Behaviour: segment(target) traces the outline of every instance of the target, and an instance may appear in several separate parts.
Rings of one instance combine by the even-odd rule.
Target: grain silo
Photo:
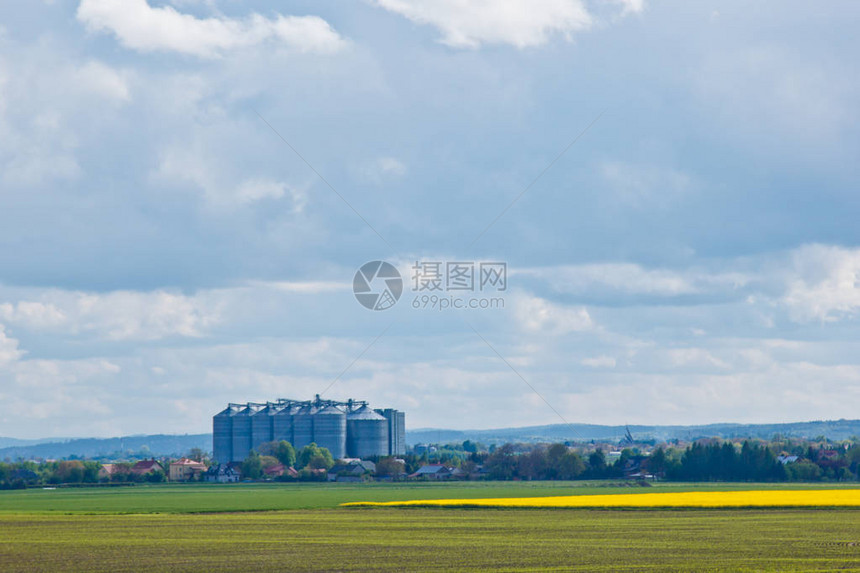
[[[273,441],[286,441],[294,444],[292,415],[300,409],[288,401],[279,403],[273,416]]]
[[[213,457],[220,463],[226,463],[232,461],[232,421],[233,417],[243,406],[239,404],[234,404],[230,403],[226,409],[220,412],[213,417]]]
[[[317,410],[309,403],[305,403],[292,415],[293,435],[294,440],[293,445],[297,450],[313,442],[313,415]]]
[[[334,459],[344,458],[346,453],[346,414],[334,405],[328,405],[322,407],[313,414],[313,441],[320,447],[327,448]]]
[[[215,459],[220,463],[244,461],[252,449],[258,451],[261,444],[272,441],[288,441],[298,450],[313,442],[329,450],[335,459],[349,457],[364,458],[394,455],[402,455],[405,451],[405,413],[392,409],[372,410],[367,402],[350,400],[345,402],[323,399],[318,395],[312,400],[304,401],[280,399],[276,402],[239,404],[233,403],[213,417],[213,447]]]
[[[388,445],[389,455],[405,455],[406,451],[405,436],[405,413],[397,410],[388,408],[389,409],[376,409],[375,412],[387,419],[388,429]]]
[[[259,446],[264,443],[273,441],[273,416],[277,405],[269,402],[266,406],[255,413],[251,417],[251,425],[252,433],[251,446],[254,450],[259,452]]]
[[[239,462],[245,460],[248,456],[253,446],[252,441],[252,416],[266,405],[249,403],[232,417],[232,448],[231,461]]]
[[[350,411],[347,415],[347,456],[354,458],[365,458],[373,456],[384,456],[389,455],[388,440],[388,420],[374,411],[365,404],[358,408]]]

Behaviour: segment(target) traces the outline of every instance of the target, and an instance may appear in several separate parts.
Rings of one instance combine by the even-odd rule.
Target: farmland
[[[288,484],[248,484],[140,485],[132,487],[35,489],[0,491],[0,513],[198,513],[336,508],[343,503],[364,501],[375,502],[403,501],[419,499],[500,498],[538,497],[605,494],[634,494],[648,492],[724,491],[758,489],[789,490],[802,488],[829,489],[841,484],[750,484],[728,483],[684,484],[662,483],[649,488],[622,486],[609,482],[490,482],[412,483],[328,484],[310,483]],[[857,484],[844,484],[844,488],[855,488]]]
[[[523,509],[546,508],[569,509],[594,508],[651,509],[658,508],[693,509],[703,508],[720,509],[809,507],[820,508],[860,508],[860,489],[806,490],[770,490],[726,491],[694,491],[671,493],[642,493],[634,495],[611,494],[501,498],[426,499],[418,500],[378,502],[351,502],[342,505],[346,507],[429,507],[452,508],[518,508]]]
[[[655,492],[695,492],[798,489],[780,486],[711,484],[661,484],[651,488],[621,487],[598,483],[466,483],[436,484],[261,484],[80,488],[0,492],[0,568],[4,571],[47,571],[66,570],[113,571],[144,567],[156,570],[465,570],[678,570],[828,570],[860,567],[860,511],[847,509],[648,510],[542,509],[341,508],[339,504],[352,501],[390,501],[420,499],[534,497]]]
[[[782,510],[650,512],[514,510],[335,510],[325,509],[259,513],[189,515],[0,515],[0,562],[4,571],[40,571],[73,570],[106,571],[147,568],[155,570],[382,570],[552,570],[615,571],[624,568],[662,570],[825,570],[860,567],[860,528],[857,511]]]

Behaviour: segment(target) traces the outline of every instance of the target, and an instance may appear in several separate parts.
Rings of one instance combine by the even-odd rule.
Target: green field
[[[580,570],[584,571],[653,570],[701,571],[708,570],[830,570],[860,567],[860,512],[821,511],[732,511],[636,512],[604,511],[330,510],[326,509],[263,513],[184,515],[114,515],[0,516],[0,567],[4,571],[102,571],[141,570],[321,570],[325,571],[410,570]]]
[[[679,484],[661,483],[649,488],[594,482],[482,482],[412,483],[398,484],[373,483],[355,484],[302,483],[298,484],[156,485],[109,488],[70,488],[0,491],[0,513],[197,513],[337,508],[341,503],[359,501],[399,501],[417,499],[519,497],[602,494],[614,493],[629,494],[648,492],[719,491],[743,489],[780,489],[854,487],[858,484],[739,484],[735,483]]]
[[[255,484],[56,489],[0,492],[0,571],[119,571],[135,569],[196,571],[207,570],[321,570],[325,571],[474,570],[518,571],[719,570],[775,571],[860,569],[860,510],[735,510],[629,511],[583,510],[343,509],[336,506],[346,501],[457,497],[492,497],[744,489],[787,486],[752,484],[659,485],[651,488],[613,487],[606,484],[518,483],[385,484]]]

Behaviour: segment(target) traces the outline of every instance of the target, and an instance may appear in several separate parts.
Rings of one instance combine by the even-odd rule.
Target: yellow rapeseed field
[[[758,490],[746,491],[658,493],[593,495],[545,497],[477,499],[439,499],[384,502],[356,502],[341,504],[345,506],[360,507],[390,506],[457,507],[534,508],[735,508],[758,507],[860,507],[860,489],[840,489],[836,490]]]

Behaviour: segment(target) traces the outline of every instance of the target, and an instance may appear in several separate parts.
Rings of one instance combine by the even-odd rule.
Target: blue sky
[[[219,0],[11,0],[0,5],[0,402],[0,435],[25,437],[204,432],[225,402],[313,396],[337,379],[327,396],[363,398],[407,411],[409,427],[483,428],[561,422],[644,423],[772,422],[857,416],[860,399],[860,282],[858,75],[857,3],[617,0],[280,2]],[[388,259],[406,276],[413,261],[506,261],[510,276],[502,310],[430,312],[411,309],[412,291],[388,312],[370,312],[355,302],[351,289],[353,273],[364,261]]]

